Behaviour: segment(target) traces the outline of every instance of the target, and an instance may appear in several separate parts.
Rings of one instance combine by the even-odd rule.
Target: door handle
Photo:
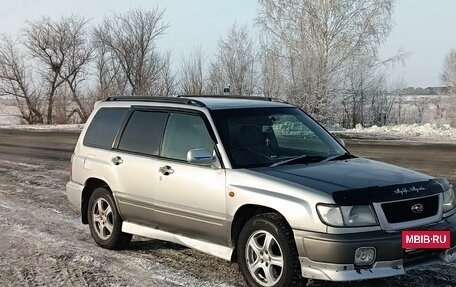
[[[117,166],[118,165],[122,164],[123,162],[122,158],[119,156],[114,157],[112,159],[112,163]]]
[[[174,173],[174,171],[170,166],[166,165],[167,166],[163,166],[159,168],[159,172],[166,176],[167,176]]]

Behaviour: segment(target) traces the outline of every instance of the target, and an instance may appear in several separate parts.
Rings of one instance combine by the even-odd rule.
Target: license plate
[[[450,248],[451,244],[450,231],[446,230],[409,230],[405,231],[402,231],[402,249],[446,249]]]

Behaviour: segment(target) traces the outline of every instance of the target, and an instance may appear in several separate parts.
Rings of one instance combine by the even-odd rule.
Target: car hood
[[[397,200],[399,199],[434,194],[442,191],[442,187],[438,181],[427,175],[423,174],[407,169],[376,161],[360,158],[353,158],[353,159],[323,162],[314,164],[299,164],[253,169],[254,171],[301,185],[312,189],[331,194],[336,203],[345,204],[360,204],[378,201]]]

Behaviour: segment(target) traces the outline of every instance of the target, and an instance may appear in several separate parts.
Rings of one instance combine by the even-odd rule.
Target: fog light
[[[354,259],[354,264],[357,265],[363,266],[370,265],[375,261],[376,257],[376,249],[373,247],[361,247],[357,249],[356,248]]]

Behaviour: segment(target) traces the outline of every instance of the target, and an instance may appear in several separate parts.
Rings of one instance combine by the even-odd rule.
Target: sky
[[[251,30],[255,29],[253,23],[257,10],[257,1],[251,0],[134,0],[0,0],[0,33],[14,36],[21,34],[26,20],[31,20],[46,16],[54,18],[72,14],[82,15],[90,18],[93,23],[97,23],[107,14],[111,12],[122,12],[134,8],[152,8],[156,7],[166,10],[164,19],[169,25],[167,32],[160,40],[159,45],[163,50],[172,51],[174,66],[197,45],[201,46],[205,55],[210,56],[215,53],[218,41],[235,22],[241,25],[247,25]],[[380,49],[380,56],[385,59],[395,55],[399,51],[408,53],[405,63],[397,65],[395,69],[394,78],[398,78],[406,86],[424,87],[441,85],[439,78],[442,68],[444,57],[452,48],[456,50],[456,18],[454,14],[456,10],[456,0],[398,0],[393,18],[394,26],[390,36]]]

